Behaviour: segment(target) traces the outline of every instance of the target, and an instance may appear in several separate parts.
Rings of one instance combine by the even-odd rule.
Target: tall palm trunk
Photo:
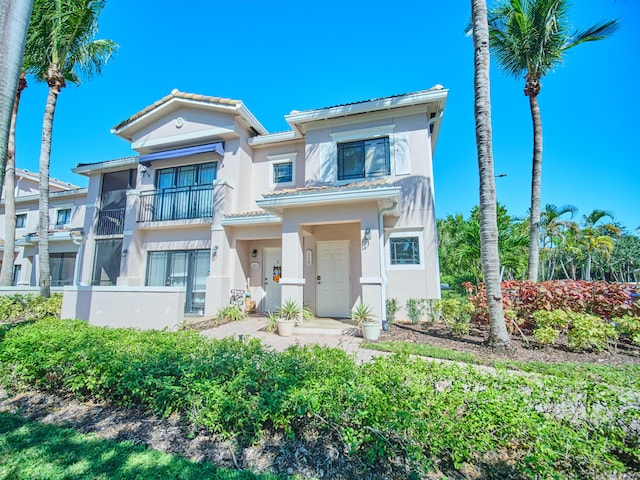
[[[60,72],[52,72],[48,78],[49,89],[43,122],[41,149],[39,163],[40,170],[39,193],[39,228],[38,232],[39,242],[39,275],[40,295],[46,298],[50,297],[51,276],[50,274],[49,251],[49,172],[53,123],[57,99],[61,89],[64,85],[64,80]]]
[[[32,7],[32,0],[16,0],[10,1],[2,0],[0,4],[0,70],[2,77],[0,84],[0,193],[4,180],[4,175],[9,137],[11,114],[15,100],[28,28]]]
[[[15,136],[16,124],[20,100],[22,91],[27,87],[25,72],[21,72],[12,113],[8,143],[4,185],[5,199],[5,244],[3,253],[2,266],[0,270],[0,286],[8,286],[12,284],[13,274],[13,268],[15,257],[15,231],[16,229],[15,204]]]
[[[539,254],[540,234],[540,208],[543,146],[542,123],[537,93],[530,92],[529,98],[533,127],[533,138],[532,182],[531,195],[530,219],[529,257],[528,260],[528,279],[534,282],[538,281]]]
[[[500,284],[500,264],[498,250],[498,237],[495,182],[493,161],[489,69],[489,38],[486,0],[471,0],[474,50],[474,78],[476,137],[480,183],[480,201],[481,221],[480,225],[481,247],[481,262],[485,280],[490,321],[490,330],[489,343],[493,346],[510,347],[510,340],[505,321]]]

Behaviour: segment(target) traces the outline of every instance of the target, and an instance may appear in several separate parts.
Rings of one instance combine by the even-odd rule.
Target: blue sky
[[[289,128],[283,117],[292,110],[302,110],[420,90],[439,84],[450,90],[441,133],[434,158],[437,218],[458,212],[466,216],[478,200],[478,181],[473,112],[473,51],[471,38],[464,36],[464,27],[470,16],[470,2],[349,2],[330,0],[316,4],[285,1],[262,2],[158,1],[109,0],[101,17],[100,38],[112,38],[121,48],[100,77],[84,81],[80,87],[68,86],[59,97],[54,126],[50,175],[84,186],[87,180],[69,171],[78,163],[94,162],[131,155],[129,144],[109,133],[111,127],[174,90],[241,99],[271,133]],[[633,0],[576,0],[570,14],[575,27],[619,17],[623,27],[611,39],[577,47],[554,73],[544,78],[540,98],[544,135],[542,204],[573,204],[583,215],[596,208],[610,210],[630,231],[640,226],[640,155],[638,151],[640,99],[640,50],[636,33],[640,30],[640,2]],[[495,172],[508,175],[497,179],[498,198],[514,216],[525,216],[529,207],[532,131],[528,100],[522,93],[523,79],[514,80],[495,68],[491,69]],[[23,94],[18,121],[17,166],[37,172],[46,87],[32,81]]]

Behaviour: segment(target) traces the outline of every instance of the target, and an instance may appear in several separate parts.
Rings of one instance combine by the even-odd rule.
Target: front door
[[[263,271],[263,287],[265,294],[262,308],[263,312],[275,312],[281,303],[281,287],[279,281],[282,274],[281,268],[282,262],[282,252],[280,248],[264,248]]]
[[[317,287],[317,301],[316,314],[320,317],[335,317],[339,318],[349,317],[350,309],[349,250],[349,245],[348,241],[317,242],[317,275],[316,279]]]

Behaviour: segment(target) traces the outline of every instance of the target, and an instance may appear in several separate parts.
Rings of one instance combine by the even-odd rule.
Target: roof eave
[[[102,171],[127,167],[137,166],[138,162],[138,156],[128,157],[94,164],[78,165],[72,169],[73,173],[89,176],[93,173]]]
[[[366,201],[376,200],[380,206],[387,203],[388,200],[395,202],[396,208],[390,213],[397,215],[399,212],[401,187],[386,187],[384,188],[366,189],[346,191],[333,191],[306,193],[291,194],[271,196],[256,201],[257,205],[261,208],[280,217],[285,208],[332,204],[338,203],[343,204],[356,203]]]
[[[365,102],[307,111],[286,115],[285,120],[291,125],[294,130],[299,131],[302,124],[339,117],[368,113],[376,111],[387,110],[416,105],[432,103],[447,98],[448,89],[429,90],[406,95],[399,97],[387,97],[380,99]]]

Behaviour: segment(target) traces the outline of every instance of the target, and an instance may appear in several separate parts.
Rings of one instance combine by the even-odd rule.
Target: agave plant
[[[277,314],[281,320],[289,321],[294,320],[298,326],[300,324],[305,320],[309,320],[315,317],[312,312],[307,306],[300,306],[294,299],[288,299],[277,309]]]

